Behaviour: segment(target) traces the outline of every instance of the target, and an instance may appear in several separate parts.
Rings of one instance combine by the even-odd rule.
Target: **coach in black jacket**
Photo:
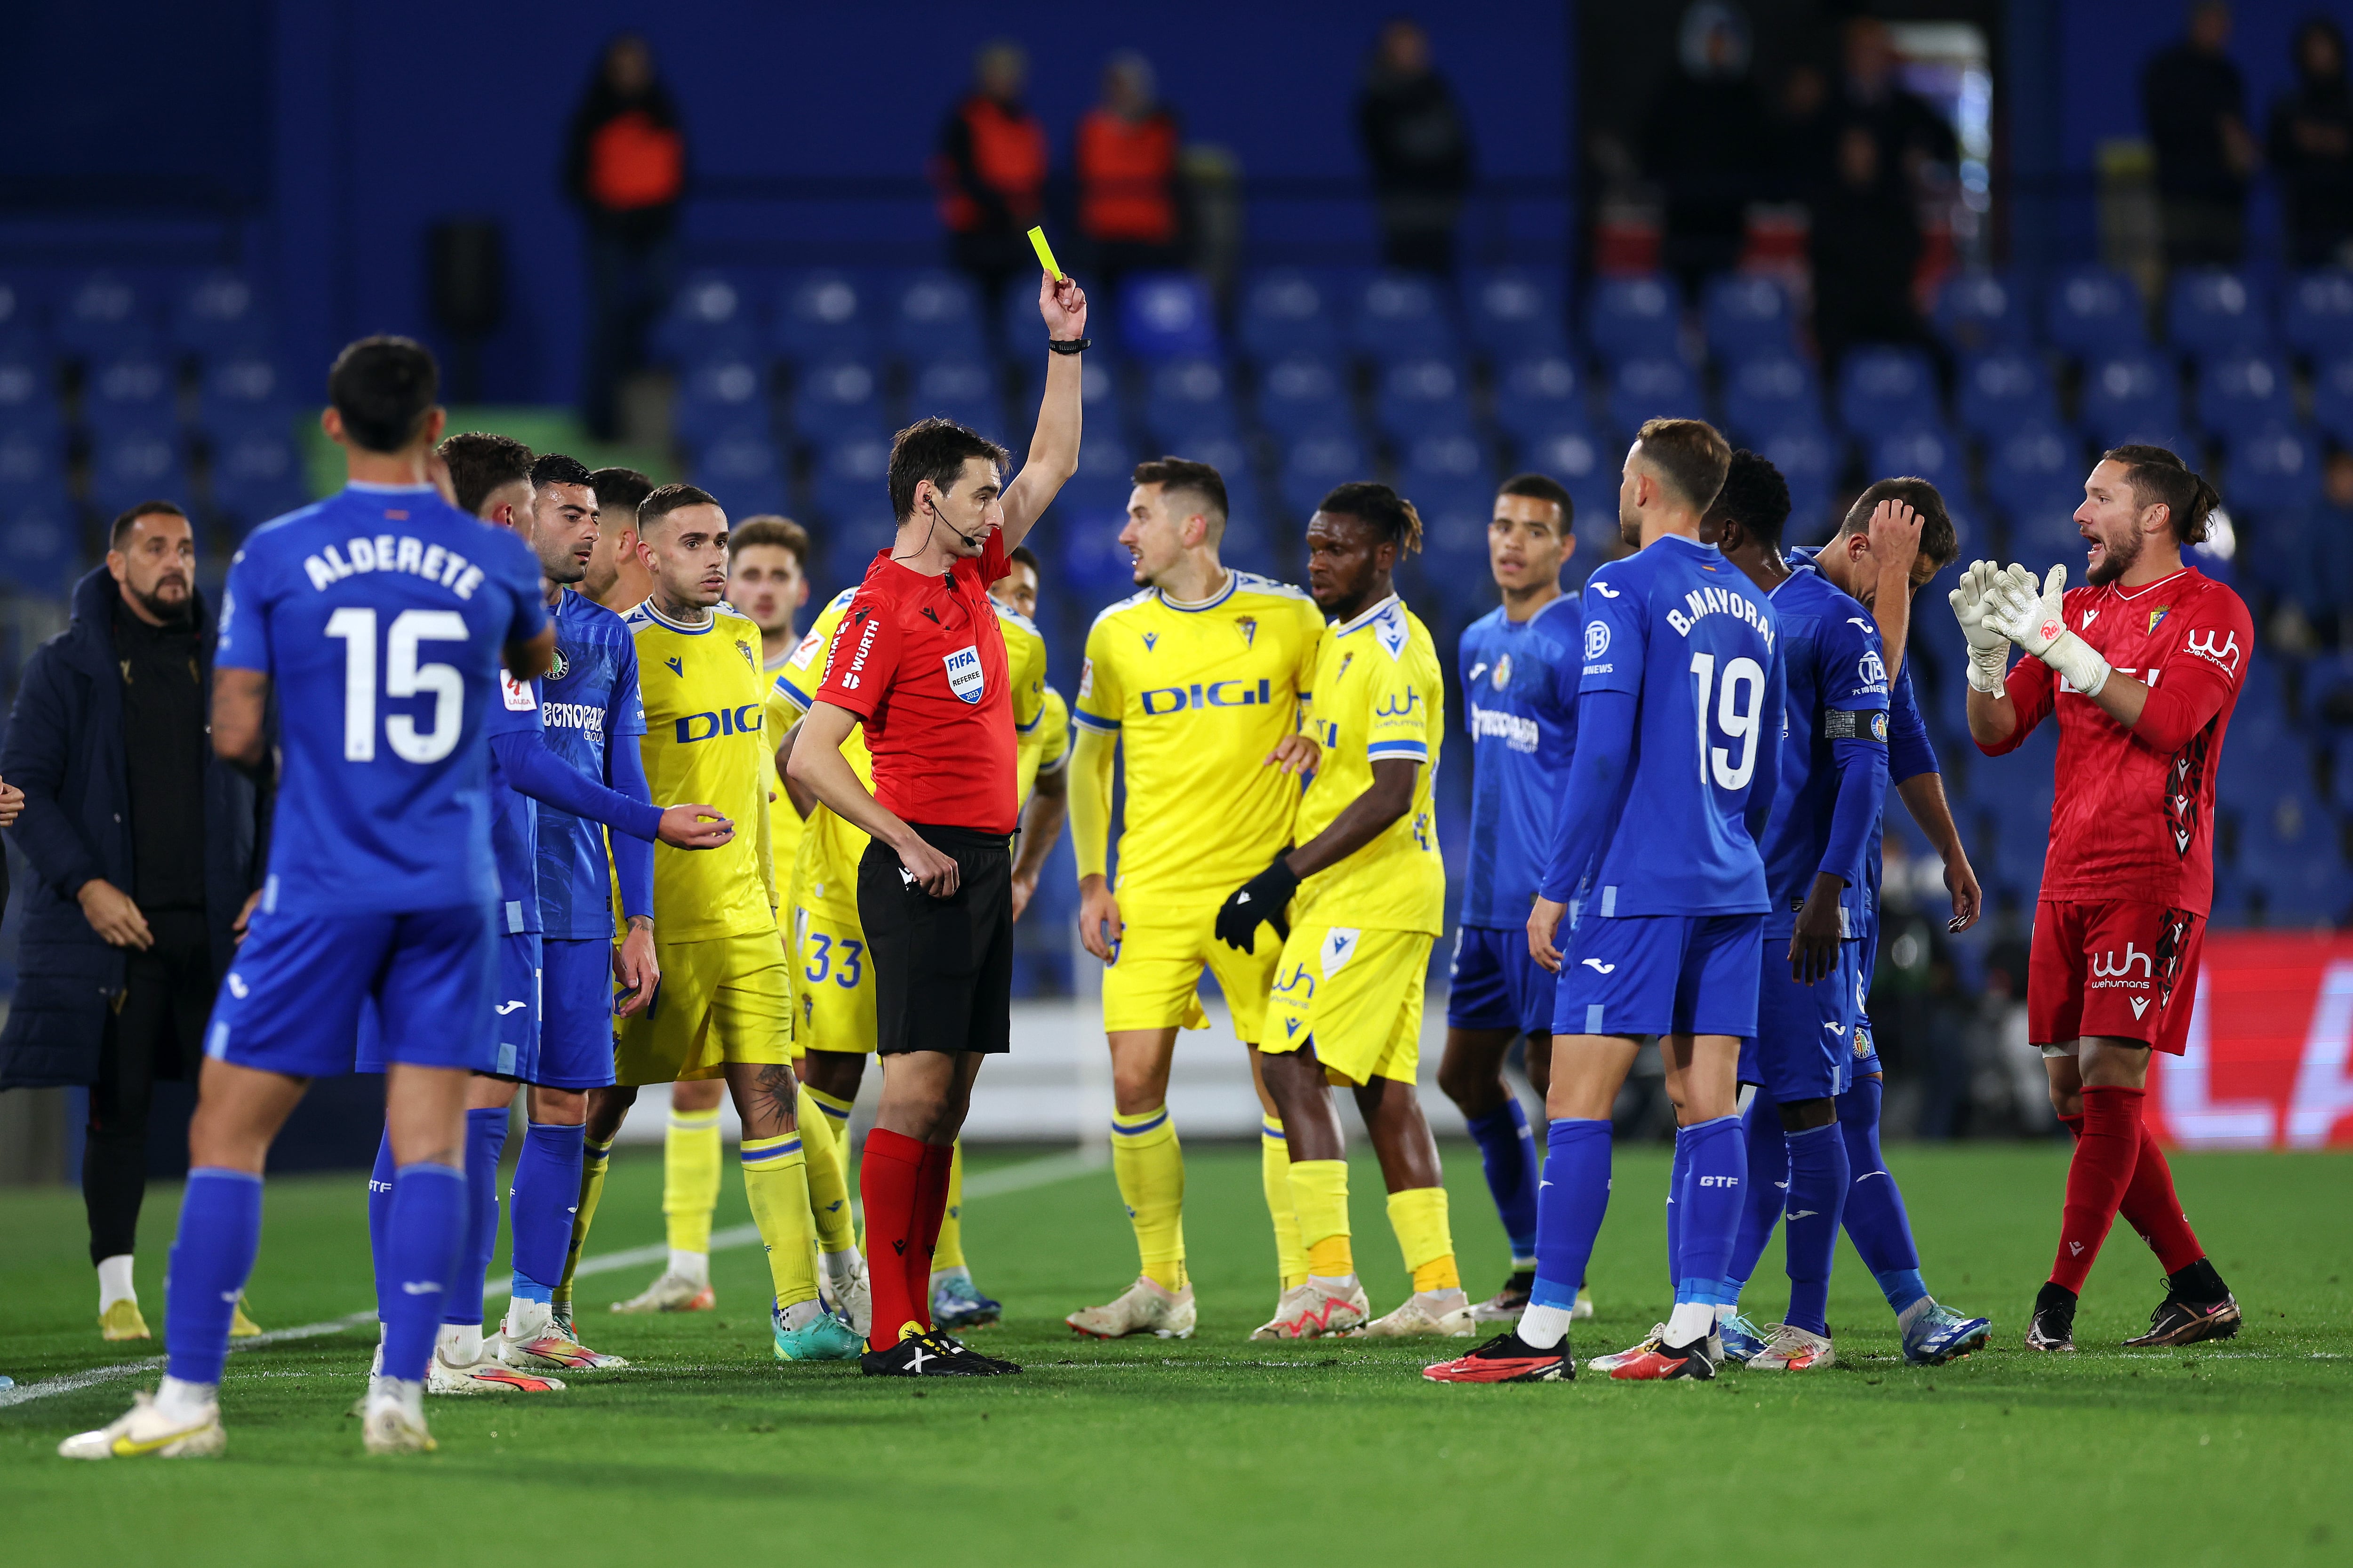
[[[102,1298],[111,1337],[145,1337],[130,1287],[130,1256],[143,1188],[149,1093],[155,1079],[194,1078],[210,1004],[262,880],[265,802],[249,781],[214,758],[207,733],[216,619],[195,586],[189,520],[168,502],[147,502],[116,520],[107,563],[76,584],[69,626],[38,648],[26,665],[0,755],[0,777],[25,790],[25,809],[6,835],[32,868],[19,946],[17,987],[0,1041],[0,1089],[86,1084],[92,1091],[82,1179]]]

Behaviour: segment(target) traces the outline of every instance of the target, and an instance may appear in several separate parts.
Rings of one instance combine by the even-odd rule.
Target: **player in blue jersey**
[[[1772,907],[1762,964],[1757,1037],[1744,1044],[1739,1080],[1757,1091],[1744,1122],[1749,1159],[1742,1224],[1719,1312],[1726,1355],[1755,1369],[1802,1371],[1831,1365],[1836,1360],[1826,1315],[1831,1260],[1851,1175],[1835,1111],[1863,1012],[1870,897],[1863,866],[1877,856],[1874,842],[1887,776],[1888,676],[1878,629],[1864,605],[1830,583],[1817,569],[1785,562],[1780,541],[1790,506],[1787,482],[1766,458],[1746,449],[1734,452],[1725,485],[1703,521],[1702,532],[1771,600],[1780,629],[1787,679],[1778,789],[1763,848]],[[1773,1224],[1786,1210],[1790,1304],[1785,1319],[1760,1332],[1732,1310]]]
[[[1526,926],[1531,953],[1560,975],[1556,1000],[1546,1163],[1539,1206],[1536,1279],[1520,1324],[1464,1357],[1425,1369],[1434,1382],[1553,1381],[1573,1376],[1567,1337],[1576,1296],[1607,1205],[1610,1176],[1610,1108],[1645,1036],[1658,1036],[1686,1170],[1678,1203],[1675,1305],[1654,1346],[1611,1372],[1616,1378],[1709,1378],[1715,1373],[1715,1310],[1737,1225],[1746,1160],[1736,1095],[1740,1039],[1756,1032],[1758,974],[1768,897],[1759,842],[1778,784],[1785,671],[1771,605],[1715,549],[1699,542],[1700,519],[1723,484],[1731,452],[1720,434],[1698,420],[1651,420],[1643,426],[1624,463],[1620,497],[1620,534],[1637,553],[1595,570],[1585,589],[1577,746],[1546,872]],[[1574,896],[1580,913],[1564,952],[1554,942]]]
[[[1905,658],[1912,595],[1959,555],[1957,535],[1939,493],[1925,479],[1891,477],[1875,482],[1854,502],[1835,538],[1818,551],[1800,548],[1788,552],[1792,566],[1808,565],[1868,607],[1881,631],[1891,679],[1889,771],[1893,787],[1941,859],[1952,910],[1947,929],[1957,933],[1976,923],[1982,896],[1950,809]],[[1852,1173],[1842,1226],[1896,1315],[1906,1361],[1936,1365],[1980,1347],[1989,1335],[1990,1322],[1943,1305],[1927,1291],[1901,1193],[1881,1153],[1879,1137],[1883,1081],[1868,1015],[1858,1021],[1848,1087],[1838,1098],[1837,1115]],[[1862,973],[1872,973],[1878,942],[1881,860],[1875,854],[1865,860],[1869,918]],[[1904,526],[1895,506],[1910,508],[1915,521]]]
[[[433,1447],[422,1411],[424,1378],[465,1231],[464,1110],[469,1075],[494,1065],[492,910],[498,885],[489,841],[487,712],[499,702],[500,666],[524,682],[546,670],[554,646],[532,553],[513,537],[457,510],[429,480],[443,419],[433,358],[409,340],[371,337],[345,348],[331,371],[324,432],[345,449],[350,483],[340,494],[258,528],[233,561],[224,598],[212,721],[214,749],[229,763],[259,773],[273,754],[265,714],[275,700],[280,781],[265,896],[215,1004],[190,1140],[191,1168],[171,1263],[163,1387],[110,1426],[66,1440],[61,1454],[90,1458],[214,1454],[226,1446],[216,1397],[233,1310],[259,1248],[262,1171],[269,1144],[313,1076],[351,1070],[363,998],[379,1007],[388,1060],[387,1120],[396,1159],[385,1257],[399,1289],[385,1290],[384,1374],[372,1380],[362,1428],[370,1453]]]
[[[1488,531],[1490,565],[1504,602],[1462,632],[1457,655],[1473,771],[1469,863],[1452,961],[1446,1039],[1437,1082],[1466,1118],[1511,1248],[1511,1274],[1500,1293],[1472,1310],[1478,1321],[1515,1321],[1533,1285],[1539,1161],[1527,1117],[1501,1071],[1511,1043],[1525,1036],[1527,1076],[1540,1097],[1546,1090],[1555,980],[1529,953],[1525,927],[1550,843],[1574,742],[1582,622],[1576,595],[1562,594],[1559,573],[1575,550],[1572,500],[1557,481],[1538,473],[1508,479],[1498,490]]]

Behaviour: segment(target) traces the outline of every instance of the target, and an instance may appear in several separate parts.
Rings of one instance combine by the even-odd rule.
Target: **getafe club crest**
[[[545,678],[549,682],[560,682],[569,675],[569,661],[565,649],[560,646],[554,650],[551,666]]]
[[[1492,679],[1493,689],[1499,692],[1507,689],[1511,680],[1513,663],[1511,656],[1507,653],[1500,658],[1494,668]]]

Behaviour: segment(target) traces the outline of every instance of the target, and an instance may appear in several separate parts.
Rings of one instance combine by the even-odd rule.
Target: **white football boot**
[[[1313,1279],[1282,1293],[1273,1319],[1251,1332],[1253,1341],[1312,1339],[1345,1335],[1363,1327],[1370,1319],[1369,1302],[1360,1282],[1351,1274],[1341,1290],[1331,1290]]]
[[[1065,1323],[1079,1333],[1103,1340],[1146,1334],[1164,1339],[1189,1339],[1198,1327],[1194,1291],[1189,1283],[1172,1292],[1149,1278],[1140,1277],[1125,1292],[1105,1305],[1085,1308],[1066,1316]]]
[[[707,1279],[698,1279],[689,1275],[666,1270],[636,1297],[612,1303],[610,1310],[618,1313],[648,1313],[713,1310],[716,1294]]]
[[[1471,1337],[1475,1331],[1474,1308],[1461,1288],[1416,1292],[1392,1311],[1365,1325],[1358,1332],[1365,1337]]]
[[[1831,1339],[1784,1322],[1767,1326],[1766,1349],[1745,1363],[1749,1370],[1808,1371],[1835,1365],[1836,1356]]]
[[[214,1457],[225,1451],[226,1438],[216,1403],[191,1414],[165,1414],[150,1392],[138,1391],[132,1410],[105,1427],[72,1436],[58,1444],[58,1456],[74,1459]]]

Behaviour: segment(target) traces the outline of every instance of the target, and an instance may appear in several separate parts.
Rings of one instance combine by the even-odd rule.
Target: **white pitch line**
[[[1102,1163],[1079,1154],[1060,1154],[1036,1158],[973,1176],[965,1183],[964,1196],[968,1201],[1029,1190],[1102,1169]],[[0,1409],[162,1370],[167,1358],[157,1356],[110,1364],[0,1390]],[[338,1319],[269,1331],[230,1344],[231,1354],[279,1343],[319,1338],[363,1327],[377,1321],[371,1308]],[[667,1246],[651,1245],[601,1254],[582,1260],[574,1270],[576,1279],[667,1260]],[[714,1232],[710,1244],[713,1252],[758,1245],[759,1237],[755,1226],[743,1225]],[[485,1285],[485,1305],[511,1295],[512,1279]]]

